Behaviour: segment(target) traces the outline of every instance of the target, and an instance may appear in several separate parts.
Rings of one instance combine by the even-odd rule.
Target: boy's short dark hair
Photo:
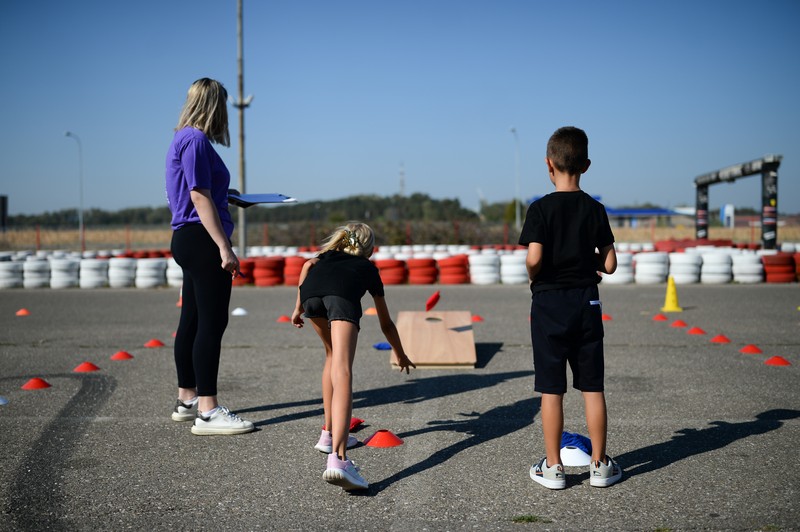
[[[546,155],[556,169],[571,175],[580,175],[585,171],[588,160],[588,138],[585,132],[577,127],[568,126],[560,128],[553,133],[548,142]]]

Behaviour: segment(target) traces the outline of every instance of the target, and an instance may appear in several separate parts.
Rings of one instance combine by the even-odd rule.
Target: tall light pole
[[[244,99],[243,54],[243,0],[237,0],[237,51],[238,73],[238,100],[231,103],[238,109],[239,127],[239,192],[243,194],[246,193],[245,181],[245,155],[244,132],[244,110],[248,107],[252,100],[252,94]],[[247,235],[246,216],[244,208],[239,208],[238,222],[239,224],[239,236],[240,256],[246,257]]]
[[[78,145],[79,165],[79,206],[78,210],[79,230],[79,234],[81,250],[82,254],[85,250],[85,237],[83,215],[83,168],[82,145],[79,137],[75,134],[69,131],[65,132],[65,136],[74,138]]]
[[[515,141],[515,185],[516,183],[514,200],[515,206],[515,226],[517,231],[521,230],[520,196],[520,158],[519,141],[517,131],[515,127],[511,127],[509,131],[513,134]]]

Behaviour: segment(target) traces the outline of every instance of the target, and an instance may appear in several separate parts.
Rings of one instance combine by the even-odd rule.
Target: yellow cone
[[[661,309],[662,312],[682,312],[683,309],[679,306],[678,297],[675,283],[671,274],[668,278],[667,288],[664,305]]]

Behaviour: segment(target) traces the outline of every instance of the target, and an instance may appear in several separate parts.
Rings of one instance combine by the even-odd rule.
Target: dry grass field
[[[87,228],[85,232],[85,245],[87,250],[125,250],[168,249],[172,232],[167,228],[146,228]],[[63,229],[15,229],[0,233],[0,251],[38,250],[80,250],[79,231]],[[262,223],[248,228],[248,245],[280,245],[307,246],[311,244],[312,235],[316,235],[318,241],[328,234],[329,228],[297,223],[293,224],[274,224],[266,229]],[[654,242],[664,240],[693,239],[695,228],[687,226],[672,227],[613,228],[617,242]],[[459,235],[459,243],[476,245],[513,243],[516,237],[513,230],[509,231],[500,226],[482,226],[470,227],[463,223]],[[759,243],[761,237],[760,228],[712,228],[710,232],[710,240],[731,240],[736,243]],[[424,230],[425,224],[415,224],[412,241],[416,243],[453,243],[444,230],[438,234]],[[800,242],[800,226],[779,227],[778,242]],[[403,235],[383,244],[404,243]],[[447,223],[447,233],[452,233],[452,227]],[[380,228],[376,227],[380,241]]]

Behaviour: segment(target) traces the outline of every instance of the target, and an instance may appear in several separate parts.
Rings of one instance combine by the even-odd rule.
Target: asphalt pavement
[[[383,339],[375,316],[364,316],[354,368],[354,415],[365,422],[354,434],[361,440],[384,428],[404,440],[402,445],[385,448],[361,445],[349,452],[370,484],[368,491],[348,493],[321,480],[326,458],[313,448],[323,423],[320,384],[323,350],[311,327],[298,330],[278,319],[291,313],[296,291],[288,287],[235,289],[230,307],[246,309],[247,316],[232,316],[223,343],[219,382],[219,401],[257,425],[257,431],[242,436],[193,436],[189,424],[172,422],[170,415],[176,394],[171,345],[178,317],[178,289],[8,290],[0,292],[0,396],[8,401],[0,410],[0,530],[795,530],[800,529],[800,285],[686,285],[676,288],[684,312],[667,314],[667,321],[653,321],[664,302],[666,285],[601,286],[606,335],[606,390],[609,409],[609,452],[625,470],[622,482],[607,489],[590,488],[587,468],[567,468],[567,489],[550,492],[529,479],[529,467],[543,455],[538,396],[534,392],[528,317],[530,294],[525,286],[389,286],[386,293],[390,311],[421,310],[434,290],[442,290],[436,310],[468,310],[484,319],[473,324],[479,365],[474,369],[419,369],[406,376],[390,368],[388,352],[372,347]],[[581,395],[572,388],[565,397],[565,430],[586,434]],[[52,384],[47,389],[23,390],[22,386],[36,376]],[[95,363],[99,371],[73,372],[83,361]],[[109,360],[119,350],[134,355],[129,361]],[[764,351],[758,355],[739,352],[750,343]],[[153,337],[167,344],[159,349],[143,347]],[[790,362],[789,366],[766,365],[769,359]],[[716,335],[725,335],[731,343],[711,342]],[[30,316],[14,315],[25,307]],[[696,326],[705,334],[688,334]]]

